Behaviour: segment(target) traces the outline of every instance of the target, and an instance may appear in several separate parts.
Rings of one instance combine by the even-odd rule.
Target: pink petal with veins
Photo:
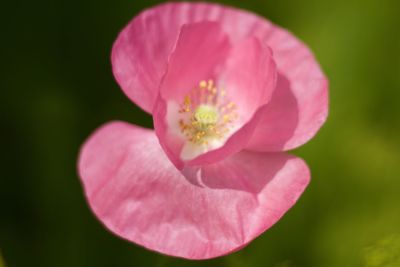
[[[309,182],[309,171],[306,165],[301,159],[281,153],[273,153],[241,152],[216,164],[203,167],[201,172],[196,175],[184,177],[170,162],[163,152],[153,131],[120,122],[111,122],[97,130],[82,147],[79,163],[79,170],[86,196],[92,210],[109,230],[123,238],[160,253],[191,259],[207,259],[227,254],[244,246],[274,224],[297,200]]]

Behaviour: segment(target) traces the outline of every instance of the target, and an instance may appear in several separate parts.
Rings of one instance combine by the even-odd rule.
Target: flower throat
[[[227,101],[226,92],[224,89],[218,89],[215,85],[213,80],[207,81],[203,80],[185,97],[183,102],[180,106],[179,112],[183,115],[179,121],[180,130],[191,143],[207,146],[211,142],[224,139],[233,127],[233,123],[238,116],[235,103]]]

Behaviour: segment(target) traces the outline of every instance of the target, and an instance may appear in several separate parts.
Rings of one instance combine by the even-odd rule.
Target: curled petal
[[[270,49],[262,44],[255,38],[247,38],[231,47],[226,36],[221,30],[218,23],[212,22],[203,22],[184,25],[175,49],[171,56],[166,74],[160,88],[160,94],[153,112],[155,129],[162,146],[175,165],[181,170],[185,164],[193,166],[213,163],[241,150],[245,147],[257,123],[264,105],[269,102],[276,83],[276,68]],[[220,120],[223,125],[230,123],[234,129],[229,133],[224,133],[211,148],[189,143],[191,136],[185,135],[180,108],[187,101],[187,111],[192,115],[200,104],[205,103],[215,106],[218,110]],[[210,80],[215,81],[216,87],[223,87],[224,96],[215,87],[209,87],[214,90],[209,99],[197,95],[205,94],[202,88],[198,88],[192,93],[201,80]],[[196,97],[185,99],[188,95]],[[189,158],[183,155],[194,155]],[[221,110],[226,110],[224,116]],[[232,111],[227,112],[232,107]]]
[[[223,162],[205,167],[197,177],[202,181],[197,185],[180,173],[170,162],[163,152],[153,131],[120,122],[112,122],[102,127],[93,134],[84,145],[81,151],[79,163],[79,170],[87,199],[93,211],[109,230],[123,238],[164,254],[192,259],[204,259],[220,256],[241,248],[272,225],[294,204],[309,182],[309,170],[301,159],[283,154],[271,154],[251,152],[241,152]]]
[[[248,121],[254,114],[259,107],[264,105],[269,102],[275,89],[277,75],[276,68],[271,49],[262,43],[255,37],[249,37],[238,43],[234,46],[225,66],[225,81],[225,85],[227,93],[231,99],[238,107],[237,113],[244,115],[243,121]]]
[[[274,96],[273,102],[265,113],[253,139],[249,145],[250,149],[269,151],[285,150],[294,148],[304,143],[314,136],[326,119],[328,106],[328,83],[318,64],[307,46],[290,33],[261,17],[249,12],[216,4],[204,3],[188,3],[183,2],[162,4],[142,12],[125,27],[118,37],[113,47],[112,62],[114,75],[123,90],[131,100],[148,112],[152,112],[157,98],[160,83],[167,67],[169,57],[174,48],[182,26],[186,24],[204,21],[214,21],[220,24],[223,32],[227,34],[232,43],[239,42],[245,38],[256,37],[271,48],[280,74],[279,89]]]
[[[328,82],[321,70],[316,60],[307,47],[289,33],[282,30],[267,38],[267,41],[274,51],[274,58],[277,64],[279,73],[277,87],[268,106],[265,110],[251,140],[247,148],[258,151],[277,151],[293,149],[305,143],[313,137],[324,123],[328,115]]]
[[[225,61],[230,50],[230,46],[228,38],[221,30],[217,22],[201,22],[185,25],[182,28],[179,39],[169,61],[168,70],[165,75],[162,82],[159,95],[153,112],[154,126],[157,134],[160,139],[160,143],[171,160],[179,169],[183,168],[183,162],[180,157],[180,153],[184,145],[185,141],[180,129],[179,120],[179,105],[183,103],[186,95],[203,79],[214,78],[218,69]]]

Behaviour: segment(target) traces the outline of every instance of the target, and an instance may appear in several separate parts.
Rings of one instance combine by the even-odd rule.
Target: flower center
[[[214,125],[217,123],[219,114],[218,113],[218,112],[213,106],[207,105],[202,104],[195,109],[194,116],[195,119],[200,125],[205,126],[210,125]]]
[[[195,88],[184,98],[184,102],[181,104],[179,112],[181,114],[179,122],[180,129],[189,142],[195,145],[199,145],[207,148],[211,142],[215,144],[215,142],[223,143],[229,135],[234,130],[234,122],[237,118],[236,107],[235,103],[227,101],[226,97],[226,93],[224,89],[219,90],[215,85],[213,80],[201,81],[198,86]]]

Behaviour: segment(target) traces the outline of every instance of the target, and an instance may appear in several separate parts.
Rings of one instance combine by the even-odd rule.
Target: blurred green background
[[[2,92],[0,105],[2,173],[0,181],[0,253],[8,267],[31,266],[74,266],[78,267],[95,266],[228,266],[303,267],[400,266],[400,15],[400,2],[393,0],[363,0],[244,1],[234,0],[220,2],[255,11],[293,32],[312,48],[330,80],[330,117],[316,138],[294,153],[304,158],[312,169],[312,182],[296,206],[287,213],[282,220],[244,249],[232,255],[212,260],[195,262],[158,255],[122,240],[105,230],[92,214],[86,204],[76,172],[76,161],[79,148],[86,137],[97,127],[110,120],[117,119],[151,127],[151,118],[128,100],[113,79],[109,60],[112,43],[123,26],[142,9],[161,1],[116,0],[112,1],[85,0],[53,1],[48,0],[28,1],[15,0],[2,3],[1,78],[0,83]]]

